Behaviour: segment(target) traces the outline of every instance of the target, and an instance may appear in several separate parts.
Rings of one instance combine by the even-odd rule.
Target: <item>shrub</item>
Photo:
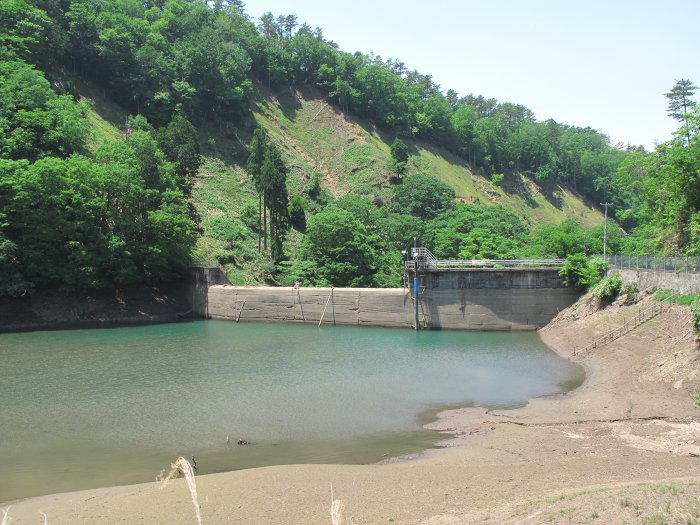
[[[304,233],[306,230],[306,224],[305,205],[303,197],[297,195],[292,198],[288,208],[291,226],[295,228],[298,232]]]
[[[235,218],[223,217],[212,217],[208,222],[206,226],[212,238],[227,242],[231,247],[237,242],[253,237],[250,231],[246,228]]]
[[[690,304],[690,308],[693,315],[695,331],[700,334],[700,299],[694,301]]]
[[[322,174],[318,172],[313,172],[311,183],[307,191],[309,198],[321,206],[325,206],[333,198],[329,191],[322,186],[321,181]]]
[[[248,202],[242,207],[240,214],[240,219],[248,228],[257,233],[259,229],[259,212],[257,203]]]
[[[500,173],[496,173],[492,174],[491,179],[492,184],[496,186],[500,186],[503,182],[504,178],[504,174]]]
[[[588,260],[586,256],[582,254],[575,254],[569,256],[559,272],[559,275],[564,278],[564,283],[566,286],[577,287],[584,287],[588,268]]]
[[[601,259],[589,259],[583,254],[579,253],[568,256],[566,261],[559,272],[559,275],[563,277],[565,285],[580,288],[589,287],[599,282],[608,268],[607,262]]]
[[[628,300],[634,300],[639,292],[639,287],[635,281],[625,281],[622,285],[620,290],[620,294],[625,295]]]
[[[598,283],[606,274],[609,268],[609,264],[606,260],[599,258],[591,258],[589,261],[589,272],[587,285],[590,287]]]
[[[607,300],[615,298],[620,292],[622,285],[622,279],[619,274],[614,274],[604,278],[592,288],[591,292],[593,296],[602,299],[607,299]]]

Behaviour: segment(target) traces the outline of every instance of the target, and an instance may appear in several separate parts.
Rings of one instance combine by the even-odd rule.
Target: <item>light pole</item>
[[[418,271],[417,248],[417,242],[414,236],[413,250],[414,272],[414,314],[415,329],[416,331],[420,330],[419,319],[419,282]]]
[[[604,237],[603,254],[605,260],[606,258],[606,254],[607,232],[607,224],[608,210],[608,206],[612,206],[613,204],[614,203],[604,202],[606,203],[601,203],[601,206],[604,206],[605,211],[604,232]]]

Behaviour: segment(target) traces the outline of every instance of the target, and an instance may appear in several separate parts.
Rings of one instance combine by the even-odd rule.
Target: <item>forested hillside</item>
[[[631,253],[700,253],[699,115],[691,99],[695,86],[682,80],[669,92],[670,114],[680,122],[678,137],[651,153],[635,147],[615,147],[600,131],[539,120],[523,105],[442,89],[426,74],[408,70],[401,61],[342,51],[321,33],[289,15],[250,20],[241,2],[186,0],[6,0],[0,10],[0,294],[23,294],[45,285],[71,291],[161,281],[176,277],[191,263],[222,265],[234,281],[389,286],[400,283],[400,252],[415,237],[442,257],[489,258],[562,256],[602,251],[601,215],[590,208],[611,201],[611,213],[625,231],[611,227],[610,248]]]

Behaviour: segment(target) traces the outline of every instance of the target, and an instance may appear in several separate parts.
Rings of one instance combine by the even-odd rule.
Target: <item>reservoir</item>
[[[278,464],[303,463],[370,463],[432,447],[441,435],[420,428],[440,408],[468,406],[507,408],[525,404],[531,398],[571,389],[582,382],[582,369],[552,353],[533,332],[472,332],[343,327],[198,321],[182,323],[109,329],[0,334],[0,502],[29,496],[104,486],[152,481],[180,455],[196,459],[199,474]],[[252,444],[238,446],[239,438]]]

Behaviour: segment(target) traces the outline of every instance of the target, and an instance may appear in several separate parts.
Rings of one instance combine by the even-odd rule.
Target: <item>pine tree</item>
[[[692,84],[691,80],[685,79],[677,80],[671,91],[664,95],[669,99],[668,112],[671,117],[681,122],[685,122],[686,130],[687,143],[690,144],[690,130],[686,119],[688,109],[692,102],[690,98],[698,88]]]

